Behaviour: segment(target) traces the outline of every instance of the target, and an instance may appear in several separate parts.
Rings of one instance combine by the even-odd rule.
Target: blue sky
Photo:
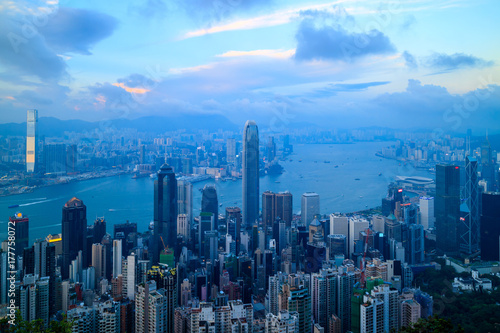
[[[406,128],[422,127],[461,131],[468,127],[500,129],[500,44],[498,40],[500,3],[496,1],[366,0],[322,1],[234,0],[50,1],[3,1],[0,5],[0,122],[24,122],[26,109],[37,108],[40,115],[69,119],[100,120],[124,117],[131,118],[149,115],[189,114],[222,114],[238,125],[251,118],[265,125],[277,118],[287,124],[313,123],[332,128],[345,128],[363,126],[384,126]]]

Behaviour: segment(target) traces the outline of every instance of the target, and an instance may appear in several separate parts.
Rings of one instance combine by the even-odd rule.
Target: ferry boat
[[[20,206],[17,204],[13,205],[8,206],[8,208],[16,208]]]

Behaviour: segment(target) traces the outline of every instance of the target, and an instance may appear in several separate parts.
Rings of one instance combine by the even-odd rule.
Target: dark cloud
[[[310,10],[300,13],[303,19],[296,34],[297,44],[295,56],[296,60],[335,60],[350,61],[367,55],[382,54],[386,54],[395,52],[395,48],[387,36],[374,28],[368,32],[357,33],[348,31],[344,28],[345,24],[341,24],[340,20],[352,24],[353,18],[337,10],[333,13],[324,11]]]
[[[90,54],[91,47],[100,40],[110,35],[116,27],[116,20],[110,16],[93,11],[61,7],[57,9],[52,8],[51,14],[43,15],[41,11],[32,16],[22,16],[15,11],[4,10],[0,12],[0,62],[9,69],[10,74],[18,78],[14,81],[19,81],[20,76],[36,76],[44,82],[56,82],[63,78],[69,77],[65,61],[60,55],[71,53]]]
[[[418,67],[417,61],[416,60],[414,56],[407,51],[404,51],[402,55],[405,61],[405,65],[409,68],[414,69]]]
[[[473,56],[462,53],[457,53],[449,55],[442,53],[435,53],[426,58],[425,62],[427,66],[435,69],[444,70],[453,70],[463,68],[478,68],[489,67],[495,64],[493,61],[487,61],[483,59]]]
[[[77,53],[87,55],[91,54],[90,50],[97,42],[110,36],[117,26],[117,20],[109,15],[90,10],[61,7],[54,16],[49,19],[48,24],[42,27],[40,31],[44,36],[47,43],[53,50],[59,53]]]

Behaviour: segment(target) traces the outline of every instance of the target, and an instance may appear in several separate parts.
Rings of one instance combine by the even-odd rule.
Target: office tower
[[[277,151],[276,146],[276,144],[274,140],[274,137],[270,136],[268,142],[266,146],[266,160],[268,163],[273,161],[275,159]]]
[[[182,307],[188,307],[191,300],[192,296],[191,284],[187,278],[185,279],[184,279],[181,285],[181,289],[180,296],[181,294],[180,300],[180,304],[178,304]]]
[[[209,212],[202,212],[199,217],[198,232],[198,252],[201,257],[206,257],[208,254],[204,252],[205,248],[205,236],[204,236],[206,231],[212,231],[214,226],[214,217],[213,213]]]
[[[38,112],[35,108],[34,110],[27,110],[27,126],[26,149],[26,167],[27,173],[32,173],[37,172],[38,167],[37,163],[38,145]]]
[[[9,280],[6,278],[10,277],[10,272],[7,276],[8,268],[7,270],[8,262],[8,258],[7,254],[8,252],[1,249],[0,250],[0,304],[7,304],[8,300],[8,298],[7,285]]]
[[[349,235],[349,221],[347,216],[335,214],[330,214],[330,234],[339,234],[347,236]]]
[[[351,255],[355,252],[354,249],[354,242],[359,239],[359,236],[361,231],[365,231],[369,227],[369,223],[366,219],[359,217],[351,217],[348,219],[349,223],[349,240],[348,238],[349,246],[349,255]]]
[[[106,233],[106,222],[103,216],[100,218],[96,218],[92,229],[93,235],[93,243],[99,243],[103,240],[102,239]]]
[[[236,140],[233,138],[229,138],[228,140],[227,138],[226,149],[226,160],[228,164],[231,164],[235,162],[236,152]]]
[[[291,313],[286,310],[281,310],[276,316],[272,313],[267,313],[265,321],[265,333],[296,333],[296,327],[298,323],[298,319],[295,313]]]
[[[83,202],[83,201],[73,196],[64,206],[62,210],[62,239],[63,247],[62,252],[63,261],[62,259],[61,275],[63,279],[67,279],[69,276],[69,267],[74,259],[78,256],[78,252],[82,250],[82,262],[86,264],[87,252],[87,228],[86,207]]]
[[[172,168],[165,163],[158,172],[158,178],[154,183],[154,235],[152,259],[153,263],[158,263],[160,252],[164,249],[163,245],[176,251],[177,239],[177,182]],[[174,253],[176,257],[180,253]]]
[[[78,170],[78,153],[77,146],[76,144],[72,144],[67,146],[66,151],[66,171],[68,174],[72,174],[77,172]]]
[[[242,208],[243,214],[243,223],[246,228],[250,228],[259,218],[259,141],[258,128],[255,122],[250,120],[245,123],[243,136],[242,171],[242,194],[243,204]]]
[[[67,160],[66,151],[66,144],[46,144],[43,148],[43,157],[44,171],[46,175],[61,175],[67,172],[66,164]]]
[[[293,197],[290,192],[286,191],[287,192],[282,192],[275,194],[275,217],[279,217],[285,222],[287,227],[291,227],[291,222],[293,218]]]
[[[131,223],[127,220],[126,223],[118,224],[113,225],[114,233],[114,239],[121,240],[122,242],[122,255],[127,256],[131,250],[137,246],[137,223]]]
[[[302,223],[307,227],[313,220],[315,218],[320,215],[320,199],[318,194],[313,192],[307,192],[302,195],[301,202],[301,213]]]
[[[206,259],[210,259],[211,263],[215,263],[215,259],[217,258],[218,252],[218,232],[214,230],[212,231],[205,231],[204,236],[204,243],[205,247],[203,252],[206,258]]]
[[[192,185],[190,182],[183,180],[179,180],[177,184],[178,206],[178,214],[186,214],[188,218],[189,225],[192,225],[194,216],[193,215],[193,196]]]
[[[203,187],[202,193],[201,208],[200,212],[209,212],[213,213],[214,219],[214,223],[213,230],[218,230],[218,202],[217,193],[215,185],[207,184]]]
[[[265,191],[262,195],[262,221],[265,231],[268,227],[272,227],[274,222],[276,218],[275,205],[275,201],[276,197],[274,193],[269,191]]]
[[[434,208],[434,197],[420,197],[419,201],[420,207],[420,220],[425,230],[426,230],[430,228],[434,228],[435,223]]]
[[[424,262],[425,258],[424,239],[424,229],[422,225],[412,224],[408,226],[407,232],[406,247],[405,245],[406,262],[411,265],[419,264]]]
[[[236,250],[236,255],[238,255],[240,251],[241,237],[240,233],[241,229],[242,218],[241,209],[238,207],[226,207],[226,213],[227,233],[231,235],[236,244],[235,246]]]
[[[184,241],[189,241],[190,237],[190,228],[188,220],[188,216],[185,214],[179,214],[177,218],[177,226],[178,234],[183,236],[184,237]]]
[[[477,161],[475,157],[466,156],[465,161],[465,173],[464,200],[460,207],[461,213],[459,229],[460,235],[460,250],[467,254],[471,254],[479,250],[480,223],[479,218],[479,195],[477,173]]]
[[[500,245],[499,241],[500,235],[500,192],[487,192],[482,194],[482,207],[480,224],[481,230],[481,259],[485,261],[496,261],[500,260]]]
[[[23,216],[23,214],[18,212],[13,216],[9,218],[9,222],[13,222],[10,225],[14,224],[15,234],[15,247],[14,251],[15,255],[15,259],[17,262],[17,257],[23,255],[24,248],[28,247],[29,241],[29,219],[27,216]]]
[[[327,258],[332,261],[335,257],[335,255],[344,255],[345,258],[347,258],[347,237],[346,235],[338,234],[332,234],[327,236],[327,245],[329,257]]]
[[[113,240],[113,278],[118,277],[118,275],[121,275],[122,261],[122,241],[120,240]]]
[[[436,189],[435,206],[436,228],[436,240],[437,248],[448,254],[454,254],[458,253],[459,247],[459,230],[458,230],[460,214],[460,171],[458,166],[450,165],[436,165]]]

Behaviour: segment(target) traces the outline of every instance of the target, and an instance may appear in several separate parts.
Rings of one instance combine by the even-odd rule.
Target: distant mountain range
[[[211,131],[215,131],[219,129],[238,131],[238,126],[230,121],[225,117],[221,115],[205,115],[201,114],[191,115],[184,115],[172,116],[168,117],[152,116],[143,117],[135,119],[114,119],[105,121],[91,122],[80,120],[62,120],[51,117],[41,117],[38,121],[38,125],[39,135],[48,137],[57,136],[62,136],[65,131],[72,132],[80,132],[91,131],[105,127],[112,127],[118,129],[122,129],[129,128],[138,130],[139,132],[162,133],[179,129],[189,129],[196,130],[205,129]],[[21,123],[8,123],[0,124],[0,135],[11,136],[22,136],[26,135],[26,122]]]

